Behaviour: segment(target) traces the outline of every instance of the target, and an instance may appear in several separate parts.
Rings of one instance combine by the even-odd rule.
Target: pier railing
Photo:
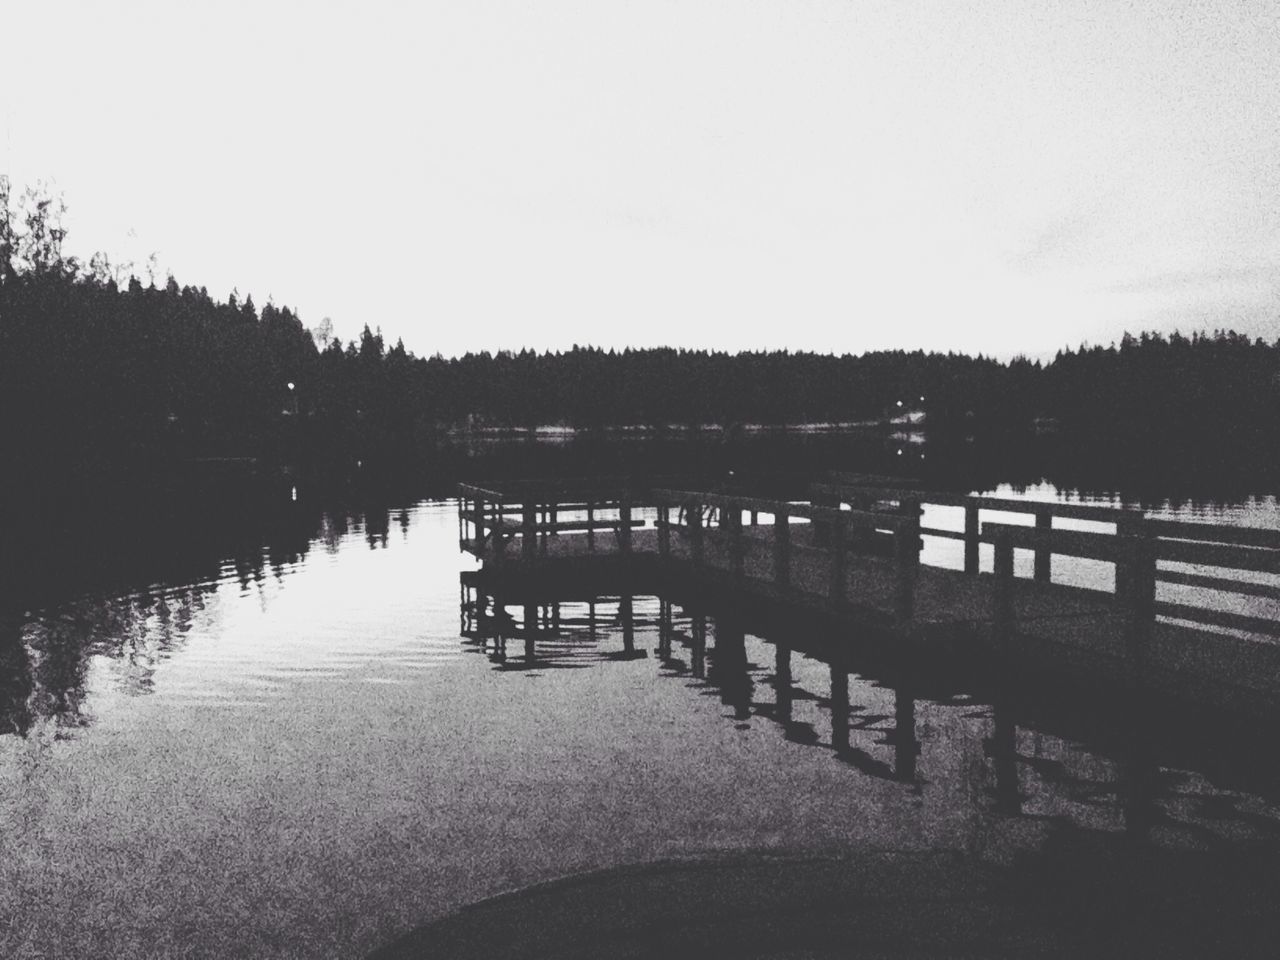
[[[706,539],[715,536],[728,551],[730,577],[741,582],[745,577],[746,552],[753,544],[747,530],[760,524],[761,517],[767,517],[772,534],[766,541],[771,549],[772,589],[784,597],[793,590],[791,526],[794,519],[810,524],[814,543],[826,552],[826,600],[837,607],[847,602],[847,564],[850,554],[873,551],[877,536],[887,538],[895,576],[894,619],[904,625],[912,618],[920,546],[919,510],[910,501],[893,510],[848,510],[808,503],[717,493],[659,488],[651,491],[657,510],[658,554],[665,559],[671,556],[671,537],[674,530],[688,542],[688,558],[695,567],[704,567]]]
[[[549,539],[567,533],[581,533],[586,535],[589,552],[595,549],[597,535],[613,533],[620,552],[630,552],[630,530],[644,525],[644,521],[633,516],[634,497],[629,488],[617,485],[589,484],[563,483],[515,484],[498,489],[465,484],[459,486],[459,539],[461,547],[479,555],[492,551],[494,562],[502,563],[512,541],[519,541],[522,560],[547,555]]]
[[[996,620],[1010,613],[1016,549],[1032,553],[1032,581],[1051,582],[1055,557],[1100,560],[1115,565],[1114,600],[1139,627],[1159,617],[1264,636],[1280,637],[1280,617],[1269,615],[1280,595],[1280,531],[1150,518],[1137,510],[841,482],[812,484],[804,501],[684,488],[680,482],[638,485],[622,480],[567,482],[460,486],[459,535],[461,546],[501,563],[518,543],[521,559],[546,556],[550,539],[565,534],[585,534],[588,552],[596,550],[599,536],[611,535],[608,552],[631,553],[634,531],[656,514],[656,553],[671,558],[673,536],[681,539],[680,557],[714,574],[707,547],[714,548],[721,572],[736,581],[746,578],[747,557],[771,550],[767,587],[783,596],[794,590],[794,524],[808,524],[805,543],[825,553],[827,601],[844,604],[849,557],[861,554],[887,558],[895,576],[894,620],[910,621],[923,537],[963,541],[963,570],[978,576],[983,543],[994,547]],[[922,525],[922,515],[934,505],[963,509],[962,529]],[[1247,613],[1205,604],[1206,591],[1250,598],[1259,608]],[[1063,520],[1108,524],[1114,532],[1093,532],[1054,525]],[[1158,584],[1189,589],[1180,601],[1156,599]],[[984,511],[1006,515],[998,522],[983,517]],[[1007,515],[1021,515],[1023,523],[1008,523]],[[763,564],[756,562],[752,568],[758,582]]]
[[[1189,521],[1148,518],[1141,510],[925,491],[912,488],[842,483],[823,483],[810,487],[814,502],[863,508],[897,502],[964,509],[963,530],[921,526],[921,536],[964,541],[964,571],[976,574],[980,568],[980,544],[995,545],[994,572],[998,578],[1014,578],[1013,549],[1026,549],[1033,554],[1033,580],[1050,582],[1054,556],[1101,560],[1115,564],[1115,597],[1137,624],[1162,616],[1202,627],[1209,626],[1280,637],[1280,617],[1252,615],[1195,603],[1155,599],[1158,583],[1280,602],[1280,583],[1266,583],[1250,574],[1280,574],[1280,531]],[[1114,534],[1054,527],[1056,520],[1086,521],[1114,525]],[[1030,518],[1030,525],[979,521],[983,510]],[[1161,562],[1193,566],[1191,571],[1166,568]],[[1204,601],[1202,592],[1192,598]]]

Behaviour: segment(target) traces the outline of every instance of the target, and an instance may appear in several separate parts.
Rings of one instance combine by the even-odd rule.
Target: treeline
[[[944,435],[1016,435],[1031,428],[1123,443],[1175,437],[1180,443],[1275,443],[1280,411],[1280,342],[1270,344],[1221,330],[1212,335],[1126,337],[1120,345],[1063,351],[1050,363],[897,350],[842,357],[782,351],[733,354],[669,349],[506,353],[420,358],[366,326],[357,342],[346,343],[308,331],[295,311],[234,293],[224,301],[173,280],[144,283],[99,255],[85,264],[62,253],[61,204],[34,190],[16,198],[0,176],[0,446],[12,468],[39,477],[223,457],[255,458],[331,473],[356,469],[417,470],[448,428],[560,424],[589,429],[613,426],[876,421],[923,408],[930,429]]]
[[[1082,438],[1092,436],[1145,449],[1154,441],[1175,448],[1254,451],[1274,445],[1280,437],[1280,339],[1272,345],[1225,329],[1210,334],[1125,336],[1119,345],[1060,352],[1042,373],[1036,399],[1040,409],[1060,420],[1066,433]]]

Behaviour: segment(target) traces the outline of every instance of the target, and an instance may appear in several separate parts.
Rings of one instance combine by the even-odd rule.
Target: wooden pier
[[[672,479],[649,484],[582,482],[464,485],[459,488],[459,545],[482,561],[482,569],[462,576],[463,606],[475,615],[524,606],[523,633],[531,643],[540,623],[538,604],[554,599],[590,598],[601,593],[693,593],[742,606],[814,613],[850,627],[850,633],[913,656],[985,657],[1002,666],[1066,673],[1100,683],[1142,686],[1190,700],[1270,716],[1280,713],[1280,531],[1156,519],[1134,510],[933,492],[844,477],[762,497],[749,489],[704,489]],[[950,513],[951,525],[924,525],[927,517]],[[963,545],[950,557],[935,547],[948,541]]]

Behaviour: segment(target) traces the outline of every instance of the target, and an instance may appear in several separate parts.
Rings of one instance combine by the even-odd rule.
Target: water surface
[[[560,630],[525,660],[523,646],[468,639],[461,634],[458,573],[472,564],[457,550],[455,506],[428,501],[402,510],[323,515],[311,540],[297,550],[231,558],[201,578],[75,598],[6,617],[0,632],[0,955],[19,957],[359,957],[412,926],[476,899],[550,878],[602,867],[727,851],[955,850],[1000,865],[1064,839],[1119,835],[1161,849],[1222,851],[1272,845],[1280,833],[1280,792],[1273,762],[1242,744],[1080,722],[1072,711],[993,691],[852,672],[845,710],[833,703],[830,665],[796,651],[780,661],[777,646],[716,611],[672,610],[675,637],[660,631],[661,599],[608,597],[560,607]]]

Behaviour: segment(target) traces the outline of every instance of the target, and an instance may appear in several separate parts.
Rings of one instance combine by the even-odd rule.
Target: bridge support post
[[[845,534],[845,525],[842,519],[837,518],[829,521],[828,544],[830,559],[828,589],[828,601],[833,606],[839,606],[844,603],[846,591],[846,581],[845,558],[846,553]]]
[[[475,546],[478,555],[480,551],[484,538],[485,512],[485,502],[482,498],[478,498],[473,501],[473,509],[472,522],[475,533]]]
[[[618,544],[620,553],[624,556],[631,554],[631,531],[632,509],[629,497],[619,501],[619,511]]]
[[[976,504],[966,503],[964,508],[965,512],[964,529],[964,569],[966,574],[975,575],[979,572],[980,564],[980,540],[979,509]]]
[[[701,504],[695,501],[690,501],[686,506],[686,514],[688,522],[691,561],[696,566],[701,566],[703,562],[703,538],[701,508]]]
[[[1041,534],[1042,540],[1037,544],[1034,554],[1034,580],[1041,582],[1049,582],[1051,578],[1051,570],[1052,550],[1049,540],[1052,527],[1052,513],[1051,508],[1037,508],[1035,512],[1035,528]]]
[[[534,560],[536,548],[536,504],[531,501],[526,501],[522,508],[522,560],[528,563]]]
[[[1115,564],[1115,592],[1117,597],[1131,597],[1131,587],[1127,579],[1129,568],[1128,559],[1122,554]],[[1142,517],[1136,514],[1131,517],[1126,516],[1116,521],[1116,535],[1121,538],[1134,537],[1140,535]]]
[[[658,504],[656,517],[658,550],[660,558],[665,562],[670,556],[670,510],[668,504]]]
[[[1144,523],[1137,521],[1129,524],[1122,548],[1123,563],[1117,565],[1117,589],[1123,583],[1126,593],[1117,595],[1125,610],[1126,654],[1135,680],[1140,679],[1147,657],[1155,615],[1156,571],[1156,558],[1155,543]]]
[[[791,553],[789,516],[784,508],[775,512],[774,537],[774,566],[775,584],[780,595],[785,597],[788,593],[790,588],[790,559]]]
[[[993,621],[996,645],[999,652],[1004,653],[1012,652],[1013,642],[1013,629],[1014,555],[1012,543],[1007,534],[997,534],[995,544],[995,583]]]
[[[494,528],[492,535],[493,551],[493,563],[495,570],[501,571],[505,565],[507,544],[506,533],[500,526]]]
[[[870,554],[874,552],[874,545],[876,537],[875,528],[861,525],[850,530],[846,529],[846,542],[849,548],[859,553]],[[852,510],[861,511],[872,511],[876,502],[872,496],[862,493],[849,492],[844,495]],[[835,509],[840,509],[840,503],[835,503]]]
[[[735,582],[740,584],[745,579],[745,548],[742,511],[740,505],[735,504],[725,509],[723,516],[728,522],[730,541],[730,551],[731,571]]]
[[[831,521],[815,517],[812,521],[812,532],[814,545],[822,547],[830,544],[831,532],[833,525]],[[811,501],[814,507],[821,507],[831,510],[838,510],[840,506],[839,499],[832,494],[820,493],[812,496]]]
[[[918,574],[920,545],[920,523],[921,509],[919,501],[913,498],[901,500],[901,521],[894,534],[895,563],[896,567],[895,624],[901,630],[909,626],[914,616],[914,590]]]

